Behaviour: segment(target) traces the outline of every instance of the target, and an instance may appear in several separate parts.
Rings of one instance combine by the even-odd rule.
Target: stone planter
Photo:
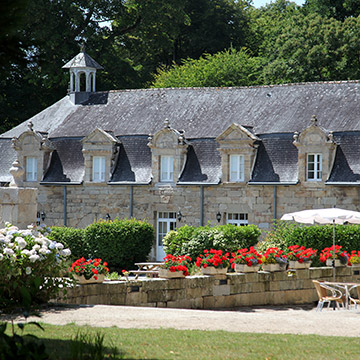
[[[178,271],[172,272],[168,269],[159,269],[159,277],[162,278],[172,279],[173,278],[184,278],[185,276],[183,272],[184,271]]]
[[[289,262],[289,268],[292,269],[308,269],[310,267],[311,263],[311,261],[300,263],[299,261],[291,260]]]
[[[260,266],[258,265],[253,266],[249,266],[245,264],[235,264],[235,272],[240,273],[246,273],[255,272],[259,271]]]
[[[271,272],[282,271],[286,270],[286,266],[285,265],[275,264],[262,264],[262,267],[263,271]]]
[[[347,266],[345,265],[347,264],[342,264],[339,259],[335,259],[335,267]],[[327,259],[326,262],[326,266],[331,267],[332,267],[333,259],[331,258],[332,259]]]
[[[105,279],[105,275],[103,274],[98,274],[97,276],[97,280],[93,277],[87,280],[84,276],[79,276],[75,274],[74,273],[74,277],[77,282],[77,283],[82,285],[85,284],[102,283]]]
[[[217,268],[213,266],[207,266],[206,268],[202,267],[201,266],[201,271],[203,275],[226,275],[227,271],[227,268]]]

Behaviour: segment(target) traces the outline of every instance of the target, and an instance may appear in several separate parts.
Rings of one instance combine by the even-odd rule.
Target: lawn
[[[46,331],[42,331],[34,326],[27,326],[23,334],[32,334],[42,339],[53,359],[70,359],[71,340],[75,338],[76,334],[84,334],[92,336],[99,332],[104,335],[104,346],[109,349],[115,345],[122,354],[118,359],[171,359],[214,360],[219,359],[223,360],[232,359],[265,359],[269,360],[280,359],[309,359],[313,360],[320,359],[359,359],[360,349],[360,343],[358,338],[344,337],[331,337],[311,335],[297,335],[241,333],[236,333],[221,331],[211,331],[163,329],[120,329],[115,327],[107,328],[93,328],[86,326],[77,326],[72,324],[64,326],[58,326],[42,324]]]

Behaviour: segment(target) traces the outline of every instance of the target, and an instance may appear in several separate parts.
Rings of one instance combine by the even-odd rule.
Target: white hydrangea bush
[[[64,248],[63,244],[51,240],[47,238],[50,229],[43,225],[38,227],[38,226],[29,225],[27,229],[21,230],[12,224],[6,223],[4,228],[0,230],[0,309],[13,308],[17,306],[28,307],[45,302],[52,298],[56,293],[60,289],[67,285],[68,280],[62,276],[68,267],[66,260],[71,254],[71,250]]]

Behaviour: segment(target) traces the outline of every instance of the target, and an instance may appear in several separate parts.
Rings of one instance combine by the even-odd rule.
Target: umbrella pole
[[[333,219],[333,260],[332,264],[333,268],[333,282],[335,282],[335,219]]]

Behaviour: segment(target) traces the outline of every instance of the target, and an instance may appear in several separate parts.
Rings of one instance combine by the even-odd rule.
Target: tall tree
[[[249,51],[242,49],[238,51],[232,48],[213,55],[208,54],[197,60],[191,59],[184,60],[182,65],[174,65],[171,69],[163,68],[159,70],[151,87],[219,87],[259,85],[259,77],[263,63],[263,59],[250,56]]]
[[[330,18],[334,18],[340,21],[344,21],[347,17],[356,17],[360,15],[360,2],[357,0],[306,0],[305,4],[304,9],[309,12],[314,12],[324,17]]]

